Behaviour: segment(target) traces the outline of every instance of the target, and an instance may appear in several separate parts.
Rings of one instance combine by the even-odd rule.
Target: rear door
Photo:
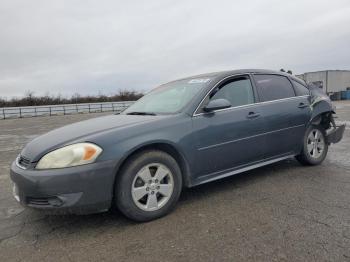
[[[254,78],[260,102],[262,113],[263,113],[266,126],[266,139],[267,143],[266,152],[266,158],[281,156],[285,155],[294,154],[300,151],[304,134],[306,129],[306,125],[310,117],[311,112],[310,107],[309,97],[307,93],[303,94],[297,93],[290,80],[288,77],[282,75],[262,74],[254,74]]]

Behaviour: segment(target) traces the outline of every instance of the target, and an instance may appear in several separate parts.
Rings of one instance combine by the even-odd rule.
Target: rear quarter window
[[[261,101],[269,101],[281,99],[285,98],[294,97],[295,93],[292,85],[288,78],[283,76],[277,75],[255,75],[254,78],[257,86],[257,90]]]
[[[306,87],[300,83],[294,80],[292,80],[293,84],[295,88],[296,95],[299,96],[309,95],[309,91],[307,87]]]

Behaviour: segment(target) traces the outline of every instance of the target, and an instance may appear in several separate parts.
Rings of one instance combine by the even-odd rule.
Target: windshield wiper
[[[155,113],[151,112],[128,112],[127,115],[157,115]]]

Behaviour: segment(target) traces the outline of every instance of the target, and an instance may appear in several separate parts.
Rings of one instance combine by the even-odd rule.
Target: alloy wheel
[[[324,136],[323,135],[321,131],[317,129],[312,129],[309,134],[307,138],[307,146],[308,152],[311,157],[315,159],[319,158],[322,154],[324,150],[325,144]]]
[[[137,207],[145,211],[154,211],[158,210],[164,206],[169,200],[173,192],[174,186],[174,182],[173,175],[169,169],[165,165],[158,163],[153,163],[145,166],[139,170],[135,177],[133,181],[131,190],[133,200]]]

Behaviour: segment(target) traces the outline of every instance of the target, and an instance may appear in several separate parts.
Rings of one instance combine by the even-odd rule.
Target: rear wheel
[[[305,165],[317,165],[323,162],[327,154],[328,150],[328,145],[326,139],[326,132],[322,126],[311,125],[306,131],[303,142],[303,147],[302,151],[300,155],[296,156],[296,159],[300,162]]]
[[[126,163],[122,169],[116,184],[115,193],[115,199],[118,209],[126,216],[136,221],[147,221],[155,219],[168,214],[175,206],[181,193],[182,183],[182,177],[180,169],[175,159],[166,153],[161,151],[145,151],[130,158]]]

